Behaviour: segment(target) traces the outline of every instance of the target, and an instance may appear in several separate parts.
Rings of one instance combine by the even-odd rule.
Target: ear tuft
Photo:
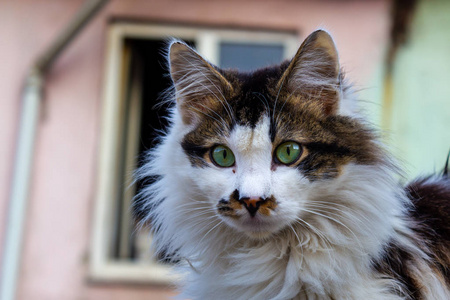
[[[303,99],[318,101],[322,107],[325,114],[328,115],[336,113],[339,104],[340,92],[340,71],[338,55],[334,42],[330,35],[325,31],[321,30],[317,30],[307,37],[300,47],[278,84],[280,88],[284,89],[289,95],[299,96]]]
[[[216,68],[204,59],[191,48],[187,45],[178,41],[171,44],[169,52],[170,74],[175,86],[177,105],[182,114],[183,120],[185,123],[189,124],[203,114],[204,115],[213,110],[215,106],[226,100],[225,95],[232,89],[230,84]]]
[[[170,70],[172,78],[175,83],[179,82],[183,74],[182,70],[189,61],[193,59],[199,59],[195,56],[199,56],[194,50],[184,43],[179,41],[175,41],[170,45],[169,54]]]

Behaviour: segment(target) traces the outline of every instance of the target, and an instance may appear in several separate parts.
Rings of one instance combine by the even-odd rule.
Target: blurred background
[[[304,38],[318,27],[331,31],[339,50],[341,65],[358,92],[358,100],[351,104],[376,127],[404,169],[406,179],[442,170],[450,145],[450,0],[275,0],[267,1],[245,0],[211,1],[187,0],[114,0],[108,1],[60,0],[0,0],[0,214],[1,300],[24,299],[48,300],[57,299],[166,299],[175,293],[171,287],[179,278],[170,273],[170,264],[153,260],[149,248],[150,234],[145,230],[137,231],[134,227],[130,208],[133,196],[140,186],[131,184],[132,171],[139,165],[139,155],[154,144],[155,131],[165,126],[165,107],[153,109],[168,83],[164,55],[165,43],[170,35],[185,40],[212,62],[223,67],[233,67],[245,70],[278,62],[292,56]]]

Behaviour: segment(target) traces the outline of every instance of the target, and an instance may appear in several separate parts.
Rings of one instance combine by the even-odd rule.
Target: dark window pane
[[[281,62],[283,59],[283,45],[265,44],[250,44],[242,43],[222,42],[220,45],[220,61],[219,65],[223,68],[236,68],[242,71],[249,71],[258,68],[267,66]]]

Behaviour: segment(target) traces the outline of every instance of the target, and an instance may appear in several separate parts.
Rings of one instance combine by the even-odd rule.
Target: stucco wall
[[[190,1],[116,0],[112,2],[80,35],[62,55],[49,74],[35,152],[35,157],[18,294],[19,299],[51,300],[56,299],[162,299],[171,293],[164,289],[152,287],[116,285],[101,286],[87,282],[86,269],[95,188],[96,154],[99,136],[101,93],[107,21],[111,16],[220,24],[247,25],[280,28],[297,28],[303,37],[318,27],[325,27],[333,33],[339,49],[342,64],[348,72],[348,76],[362,86],[372,78],[374,71],[381,62],[388,31],[388,2],[383,0],[360,1]],[[22,0],[18,1],[1,1],[0,6],[0,99],[1,103],[0,118],[0,219],[5,220],[14,152],[20,104],[20,89],[27,70],[33,61],[61,30],[83,1],[38,0]],[[0,237],[3,241],[5,221],[0,223]]]

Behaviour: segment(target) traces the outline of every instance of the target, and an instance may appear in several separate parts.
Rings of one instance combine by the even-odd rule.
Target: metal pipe
[[[81,30],[101,9],[109,0],[87,0],[80,9],[73,19],[64,30],[50,46],[39,58],[36,62],[35,66],[39,70],[44,74],[46,73],[55,60],[64,49]]]
[[[0,283],[0,300],[13,300],[15,297],[20,266],[20,260],[25,223],[32,169],[34,145],[38,125],[43,92],[45,84],[45,77],[56,59],[64,49],[92,18],[110,0],[87,0],[66,28],[50,46],[36,61],[26,78],[22,95],[22,105],[16,152],[7,218],[2,263]]]
[[[5,300],[14,299],[15,290],[19,269],[19,264],[24,224],[25,219],[30,178],[36,129],[40,112],[40,106],[43,82],[42,77],[38,72],[34,71],[28,76],[23,93],[23,99],[19,132],[13,179],[11,190],[5,239],[4,244],[2,265],[1,290],[0,299]]]

